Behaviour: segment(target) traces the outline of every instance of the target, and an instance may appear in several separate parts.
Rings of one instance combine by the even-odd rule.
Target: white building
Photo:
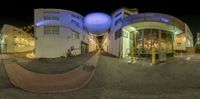
[[[198,53],[200,53],[200,33],[197,33],[196,42],[195,46],[197,54]]]
[[[89,33],[86,30],[84,26],[84,17],[81,15],[75,12],[67,10],[57,9],[35,9],[34,14],[35,31],[35,35],[36,41],[35,39],[36,47],[36,57],[41,57],[52,58],[56,57],[65,56],[69,49],[74,49],[73,51],[74,55],[78,55],[82,53],[85,53],[89,51],[94,51],[97,45],[95,40],[96,38],[90,35],[89,37]]]
[[[200,33],[197,33],[196,45],[200,45]]]
[[[146,54],[151,54],[151,48],[154,47],[156,48],[156,53],[163,51],[167,53],[173,53],[175,49],[176,50],[183,50],[185,51],[187,47],[193,47],[193,37],[191,32],[189,28],[185,23],[178,19],[172,16],[164,14],[156,13],[138,13],[137,9],[132,9],[122,8],[117,10],[111,15],[112,19],[112,25],[110,31],[110,33],[105,34],[105,39],[104,37],[105,43],[104,50],[105,50],[114,55],[118,57],[125,57],[131,54],[132,49],[139,49],[141,52],[141,48]]]
[[[9,25],[5,24],[4,26],[3,24],[3,27],[1,31],[1,53],[11,53],[26,52],[33,51],[35,47],[34,40],[34,39],[30,34],[26,32],[21,29],[18,28],[11,25]]]
[[[158,13],[138,13],[138,10],[136,9],[121,8],[113,12],[111,16],[112,23],[109,31],[103,33],[104,37],[101,45],[104,50],[105,51],[119,57],[125,57],[129,55],[133,49],[139,49],[136,51],[142,51],[146,54],[151,54],[151,48],[155,47],[157,53],[161,52],[165,52],[169,54],[175,51],[185,51],[189,48],[193,47],[193,36],[187,24],[183,22],[175,17],[169,15]],[[36,57],[46,57],[51,58],[56,57],[65,56],[69,49],[74,48],[73,53],[77,55],[98,49],[98,42],[95,36],[89,33],[86,29],[84,25],[84,17],[77,13],[72,11],[57,9],[35,9],[35,21],[36,53]]]

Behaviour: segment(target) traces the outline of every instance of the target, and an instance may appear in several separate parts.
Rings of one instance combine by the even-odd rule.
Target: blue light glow
[[[161,21],[167,23],[170,21],[166,18],[163,18],[162,16]]]
[[[36,26],[41,26],[45,24],[47,22],[43,21],[40,21],[36,23]]]
[[[34,25],[39,26],[41,26],[53,24],[60,24],[60,22],[59,21],[51,20],[43,20],[38,22]]]
[[[94,33],[98,35],[99,35],[104,32],[105,32],[110,28],[111,24],[111,19],[109,15],[102,13],[93,13],[89,14],[85,17],[84,22],[85,25],[89,32]]]

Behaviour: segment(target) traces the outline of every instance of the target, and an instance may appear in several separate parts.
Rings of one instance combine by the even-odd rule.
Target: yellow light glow
[[[107,43],[108,42],[107,38],[106,38],[103,43],[103,45]]]
[[[7,38],[7,35],[4,35],[4,38]]]
[[[24,40],[24,38],[21,38],[22,43]]]
[[[31,59],[35,58],[35,54],[33,52],[31,53],[26,54],[26,57]]]
[[[19,42],[19,38],[18,37],[14,39],[16,40],[14,41]]]
[[[183,41],[186,41],[186,37],[183,37]]]

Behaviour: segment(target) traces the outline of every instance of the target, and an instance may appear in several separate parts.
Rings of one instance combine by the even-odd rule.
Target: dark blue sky
[[[164,13],[172,15],[179,18],[180,19],[188,24],[194,35],[196,32],[200,32],[200,7],[198,2],[194,0],[142,0],[25,0],[27,1],[21,0],[5,0],[4,3],[1,3],[0,10],[0,26],[1,26],[5,23],[15,25],[19,27],[23,26],[34,23],[33,22],[33,9],[38,8],[60,8],[74,11],[79,13],[83,15],[85,15],[92,12],[104,12],[108,14],[112,13],[112,12],[121,7],[136,8],[138,8],[139,12],[153,12]]]

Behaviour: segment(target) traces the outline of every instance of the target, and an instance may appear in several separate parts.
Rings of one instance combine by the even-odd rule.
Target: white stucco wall
[[[89,44],[88,35],[88,33],[87,32],[83,30],[83,17],[80,15],[74,12],[66,10],[54,9],[36,9],[35,12],[35,21],[36,29],[35,27],[36,47],[36,57],[54,58],[55,57],[65,56],[67,51],[73,46],[76,49],[72,52],[76,55],[82,54],[81,53],[81,41],[85,42],[85,43]],[[44,32],[44,26],[59,26],[59,34],[51,34],[45,35]],[[77,20],[78,23],[79,21],[79,27],[77,27],[71,23],[72,18],[72,14],[75,16],[79,17],[79,19],[74,19],[72,20]],[[59,20],[44,20],[44,16],[58,16],[59,18]],[[77,33],[79,34],[79,38],[74,38],[75,35],[73,34]],[[51,14],[51,12],[56,12],[55,14]],[[85,37],[84,41],[83,39],[83,34]],[[50,12],[50,14],[48,13],[43,13],[46,12]]]

